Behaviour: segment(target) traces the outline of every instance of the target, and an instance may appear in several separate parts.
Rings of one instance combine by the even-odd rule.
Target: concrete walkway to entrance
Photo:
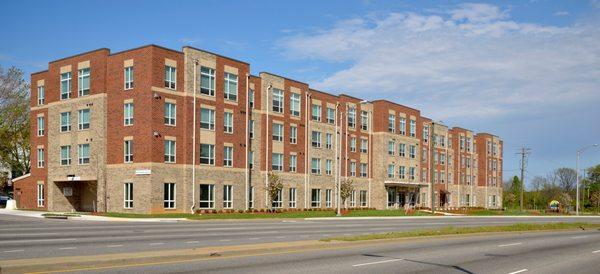
[[[73,217],[69,216],[69,220],[95,221],[110,221],[133,222],[169,222],[188,221],[184,218],[119,218],[109,217],[90,215],[81,214],[80,217]],[[57,212],[38,211],[16,210],[0,209],[0,214],[26,217],[39,218],[44,218],[43,214],[48,213],[61,214]]]

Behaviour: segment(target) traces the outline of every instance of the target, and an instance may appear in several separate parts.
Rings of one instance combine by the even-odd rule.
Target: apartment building
[[[436,206],[448,208],[462,206],[501,207],[502,157],[502,141],[496,136],[486,133],[476,134],[466,129],[448,127],[422,116],[419,110],[384,100],[368,101],[344,94],[336,95],[313,89],[305,83],[267,72],[252,75],[248,63],[192,47],[185,47],[180,51],[152,45],[114,53],[104,48],[49,62],[47,70],[31,74],[31,174],[15,181],[15,195],[19,207],[55,211],[100,211],[145,213],[188,212],[201,209],[223,209],[240,210],[270,208],[335,208],[337,203],[337,184],[343,180],[352,180],[354,190],[345,207],[399,208],[408,206],[429,207],[433,190]],[[267,199],[268,173],[278,174],[284,186],[275,199]]]

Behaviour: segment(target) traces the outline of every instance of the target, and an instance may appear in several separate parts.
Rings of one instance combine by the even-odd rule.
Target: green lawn
[[[588,229],[600,228],[600,224],[580,223],[555,223],[535,224],[522,223],[513,225],[499,226],[469,227],[454,227],[450,226],[437,229],[429,229],[400,232],[393,232],[374,234],[353,236],[325,238],[321,241],[359,241],[368,240],[391,239],[395,239],[413,237],[433,236],[448,235],[453,235],[479,233],[504,232],[535,231],[550,230],[573,229],[578,229],[582,227]]]
[[[185,218],[194,220],[213,219],[258,219],[281,218],[302,218],[325,217],[336,217],[336,211],[297,211],[295,212],[265,213],[226,213],[204,214],[175,213],[157,214],[145,214],[123,213],[110,213],[102,214],[102,216],[128,218]],[[417,211],[407,215],[403,210],[353,210],[344,215],[343,217],[356,217],[379,216],[429,216],[432,214]]]

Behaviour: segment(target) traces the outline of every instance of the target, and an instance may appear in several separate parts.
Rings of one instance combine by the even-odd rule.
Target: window
[[[124,143],[124,163],[132,163],[133,161],[133,140],[125,140]]]
[[[312,120],[320,122],[321,120],[321,114],[322,110],[320,105],[313,104],[312,107],[311,116]]]
[[[200,70],[200,93],[205,95],[214,96],[215,94],[215,70],[211,68],[205,67],[201,67]]]
[[[391,155],[395,155],[395,142],[393,141],[388,141],[388,154]]]
[[[328,133],[326,133],[326,145],[325,145],[327,149],[332,149],[332,136],[333,138],[332,134]]]
[[[37,136],[44,136],[44,117],[37,117]]]
[[[134,71],[133,66],[128,67],[124,68],[124,89],[127,90],[132,89],[134,86]]]
[[[254,206],[253,207],[254,197],[254,187],[252,187],[254,186],[250,187],[249,192],[249,199],[248,204],[249,202],[249,208],[253,208]]]
[[[62,112],[64,113],[60,113],[60,132],[67,132],[71,130],[71,113],[69,112]]]
[[[368,140],[363,138],[361,138],[361,153],[368,153]]]
[[[129,182],[128,183],[124,183],[124,208],[129,209],[133,208],[133,183]]]
[[[355,127],[356,121],[356,111],[355,107],[349,107],[348,110],[347,119],[348,123],[348,127],[353,128]]]
[[[90,89],[90,71],[89,67],[84,69],[80,69],[78,72],[78,96],[80,97],[89,95]]]
[[[272,136],[272,140],[282,142],[283,140],[283,125],[281,124],[274,123],[272,126],[272,132],[273,130]]]
[[[354,190],[351,192],[350,199],[350,207],[356,207],[356,190]]]
[[[224,146],[224,151],[223,166],[228,167],[232,167],[233,165],[233,147]]]
[[[321,146],[321,132],[317,131],[312,131],[311,140],[312,146],[318,148],[322,147]]]
[[[224,75],[224,82],[225,88],[224,93],[224,97],[226,100],[237,101],[238,85],[238,77],[237,75],[225,72]]]
[[[253,168],[253,151],[249,151],[248,154],[248,168],[252,170]]]
[[[422,140],[423,138],[424,143],[427,143],[429,138],[429,126],[425,125],[423,127],[423,135]],[[435,141],[434,144],[435,146]],[[435,136],[434,137],[435,139]]]
[[[391,114],[389,114],[388,123],[388,131],[392,133],[395,133],[395,115]]]
[[[361,111],[361,129],[364,130],[368,130],[368,122],[369,124],[368,117],[368,112],[366,111]]]
[[[296,188],[290,188],[289,191],[289,207],[292,208],[296,208],[297,204],[297,198],[296,196],[297,192]]]
[[[422,182],[426,182],[428,181],[427,178],[428,180],[427,175],[427,170],[425,169],[423,169],[421,175],[421,180]]]
[[[389,178],[394,178],[395,172],[395,166],[393,164],[389,164],[388,167],[387,171],[388,177]]]
[[[329,208],[332,207],[332,190],[330,189],[326,189],[326,204],[325,206]]]
[[[325,167],[326,173],[326,175],[332,175],[332,163],[333,161],[329,159],[328,160],[327,158]]]
[[[423,148],[421,158],[423,163],[427,162],[427,159],[428,153],[426,148]]]
[[[297,170],[297,155],[290,155],[289,170],[291,172],[296,172]]]
[[[233,113],[227,112],[225,112],[224,115],[224,132],[227,133],[233,133]]]
[[[252,109],[254,108],[254,90],[252,89],[250,89],[248,94],[248,98],[249,108]]]
[[[176,161],[176,141],[172,140],[165,140],[164,143],[164,159],[165,163],[175,163]]]
[[[174,183],[164,183],[164,208],[167,209],[172,209],[176,208],[176,184]]]
[[[215,110],[203,108],[201,108],[200,127],[201,129],[214,130],[215,128]]]
[[[124,106],[124,125],[127,126],[133,125],[134,119],[134,107],[133,103],[125,103]]]
[[[405,179],[406,176],[405,175],[406,173],[405,166],[399,166],[398,169],[398,175],[399,179]]]
[[[215,150],[215,145],[205,144],[201,144],[200,147],[200,164],[204,164],[213,165],[215,164],[215,153],[214,148]]]
[[[414,120],[410,120],[410,137],[416,137],[416,121]]]
[[[406,119],[402,117],[400,119],[399,133],[403,135],[406,135]]]
[[[277,153],[272,153],[272,170],[282,171],[283,169],[283,154]]]
[[[355,177],[356,175],[356,164],[355,162],[351,162],[350,165],[350,176]]]
[[[273,197],[272,206],[274,208],[281,208],[282,206],[282,189],[279,189],[274,198]]]
[[[174,89],[176,89],[176,68],[174,67],[169,66],[165,66],[165,88]]]
[[[254,139],[254,120],[250,120],[249,123],[249,128],[248,126],[249,133],[249,137],[250,139]]]
[[[404,157],[405,157],[406,153],[405,152],[406,145],[402,143],[400,143],[399,146],[399,156]]]
[[[78,129],[81,130],[89,129],[90,127],[90,109],[80,109],[82,110],[78,110]]]
[[[356,152],[356,137],[351,137],[350,144],[350,151],[352,152]]]
[[[292,144],[296,144],[297,142],[297,126],[293,125],[290,128],[290,143]]]
[[[367,205],[367,191],[365,190],[361,190],[360,193],[360,206],[362,207],[366,207]]]
[[[361,163],[360,166],[360,176],[364,178],[366,178],[368,175],[368,165],[365,163]]]
[[[327,123],[334,124],[335,122],[335,109],[331,108],[327,108]]]
[[[233,186],[231,185],[224,185],[223,188],[223,208],[224,208],[228,209],[233,208]]]
[[[37,206],[39,207],[43,207],[44,205],[44,185],[42,184],[38,184],[37,187]]]
[[[290,114],[293,116],[300,116],[300,107],[301,101],[300,94],[295,93],[291,93],[290,98]]]
[[[88,144],[79,144],[78,147],[78,164],[80,165],[89,164],[90,162],[90,145]]]
[[[45,102],[45,87],[43,86],[38,86],[38,99],[38,105],[43,105]]]
[[[200,184],[199,206],[201,208],[214,208],[214,197],[215,193],[214,192],[214,185],[210,184]]]
[[[414,181],[415,179],[415,167],[409,167],[409,180]]]
[[[319,189],[311,189],[311,207],[321,207],[321,190]]]
[[[62,73],[60,79],[61,77],[61,85],[60,89],[61,95],[61,100],[69,99],[70,98],[71,88],[71,72],[65,72],[67,73]]]
[[[416,157],[416,147],[414,145],[410,145],[409,148],[409,156],[411,159],[415,159]]]
[[[65,146],[61,146],[60,162],[62,166],[70,165],[71,163],[71,146],[69,145]]]
[[[283,103],[283,91],[279,89],[273,88],[272,91],[272,111],[279,113],[283,113],[284,108]]]
[[[176,104],[166,102],[164,105],[164,124],[167,125],[175,126],[176,124]]]
[[[314,174],[321,174],[321,159],[319,158],[312,158],[311,161],[311,173]]]
[[[37,151],[37,167],[39,168],[43,168],[45,166],[44,153],[44,149],[42,148],[38,148]]]

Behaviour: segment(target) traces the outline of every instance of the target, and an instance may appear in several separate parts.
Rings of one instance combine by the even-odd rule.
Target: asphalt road
[[[258,256],[253,256],[146,265],[92,270],[85,273],[309,273],[313,274],[320,273],[505,273],[599,273],[600,261],[600,231],[589,231],[550,232],[484,236],[471,236],[402,241],[363,247]]]
[[[191,248],[215,246],[310,240],[317,240],[325,237],[354,235],[450,226],[484,226],[510,224],[518,222],[537,223],[560,222],[574,222],[579,221],[600,223],[600,217],[580,219],[555,217],[549,218],[500,218],[496,217],[488,218],[458,217],[448,218],[443,217],[375,220],[276,220],[197,221],[138,223],[140,222],[99,222],[68,220],[55,220],[20,217],[0,214],[0,260],[68,256],[106,254]]]

